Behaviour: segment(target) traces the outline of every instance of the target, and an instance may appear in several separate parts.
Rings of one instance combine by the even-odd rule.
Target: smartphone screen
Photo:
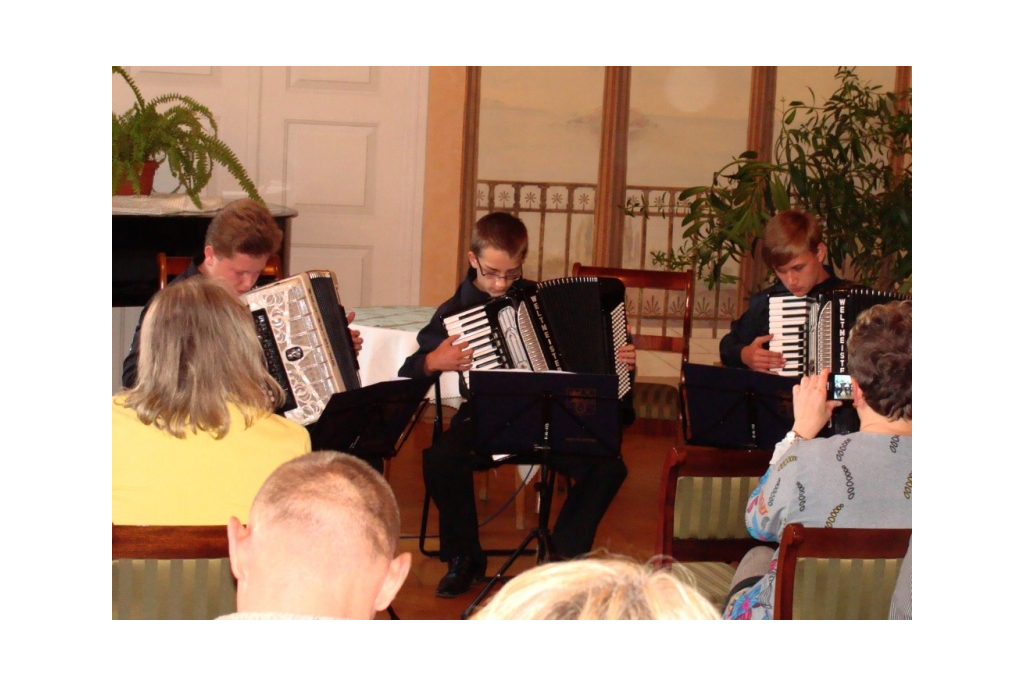
[[[852,403],[853,399],[853,392],[852,377],[847,374],[830,374],[830,386],[829,399]]]

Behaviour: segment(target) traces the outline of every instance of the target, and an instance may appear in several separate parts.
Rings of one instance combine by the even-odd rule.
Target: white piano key
[[[481,341],[488,340],[490,339],[491,329],[488,327],[480,330],[464,333],[456,340],[454,344],[461,344],[466,342],[470,342],[470,348],[480,344]]]
[[[469,320],[462,322],[455,322],[452,324],[445,327],[449,335],[453,335],[476,330],[490,326],[486,318],[486,317],[479,319]]]

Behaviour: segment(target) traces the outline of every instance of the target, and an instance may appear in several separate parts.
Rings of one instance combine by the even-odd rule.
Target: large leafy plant
[[[235,154],[218,136],[217,124],[210,110],[190,97],[174,93],[164,94],[147,101],[125,68],[112,66],[113,73],[121,76],[135,94],[136,102],[121,115],[112,114],[112,164],[114,193],[127,179],[136,194],[140,193],[140,176],[145,161],[167,162],[171,173],[180,184],[175,190],[183,189],[197,207],[201,208],[200,193],[211,180],[215,162],[224,167],[236,178],[244,191],[253,199],[262,201],[255,186]]]
[[[811,102],[793,101],[784,106],[773,160],[759,160],[755,152],[746,151],[714,173],[711,184],[682,191],[678,202],[686,207],[681,219],[683,244],[671,252],[652,252],[653,262],[677,270],[693,268],[709,285],[736,280],[722,272],[726,264],[750,253],[770,217],[783,209],[802,208],[816,214],[822,222],[830,263],[845,267],[845,272],[857,281],[886,289],[909,290],[912,276],[912,198],[910,93],[881,92],[881,86],[863,83],[852,67],[837,69],[838,90],[823,103],[817,104],[811,91]],[[628,214],[648,209],[636,204],[626,207]]]

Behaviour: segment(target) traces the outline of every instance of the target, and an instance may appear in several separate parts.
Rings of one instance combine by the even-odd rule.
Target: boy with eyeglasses
[[[493,458],[473,452],[473,431],[468,400],[451,419],[451,427],[423,454],[424,483],[439,512],[440,559],[448,563],[448,571],[437,586],[436,594],[441,597],[455,597],[466,593],[473,582],[483,581],[488,563],[480,545],[472,472],[494,467]],[[418,334],[419,349],[405,361],[397,375],[416,378],[448,371],[462,372],[471,369],[472,353],[467,343],[456,343],[458,336],[448,336],[443,321],[446,316],[506,294],[511,284],[523,277],[523,263],[529,246],[526,226],[510,213],[498,212],[482,217],[474,227],[467,275],[451,298],[440,306],[429,324]],[[576,557],[591,550],[599,522],[628,474],[621,457],[603,458],[551,454],[548,464],[574,481],[552,531],[550,550],[553,559]],[[636,355],[634,345],[628,344],[618,350],[618,359],[634,370]],[[620,418],[626,426],[635,419],[629,394],[620,405]]]

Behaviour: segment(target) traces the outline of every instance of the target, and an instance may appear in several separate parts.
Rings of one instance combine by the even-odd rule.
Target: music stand
[[[328,402],[316,423],[309,426],[312,448],[316,450],[334,450],[351,454],[370,462],[379,472],[383,472],[383,459],[395,456],[404,444],[412,427],[427,404],[426,394],[433,380],[426,377],[418,379],[401,379],[383,382],[334,394]]]
[[[683,388],[684,416],[688,422],[688,445],[742,449],[772,449],[793,425],[792,389],[801,379],[735,368],[686,363],[682,366],[685,382]]]
[[[618,380],[615,375],[497,370],[493,371],[470,371],[470,384],[475,432],[475,448],[478,454],[517,455],[506,460],[511,463],[540,463],[541,471],[538,489],[540,504],[538,522],[462,614],[465,619],[489,593],[533,541],[537,540],[537,562],[548,559],[550,547],[549,523],[553,474],[548,462],[551,453],[585,455],[597,457],[616,457],[619,453],[621,433],[618,411]]]

